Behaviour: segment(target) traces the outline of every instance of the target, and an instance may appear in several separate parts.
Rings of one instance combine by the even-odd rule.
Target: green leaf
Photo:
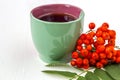
[[[67,66],[71,66],[66,63],[61,63],[55,62],[57,63],[52,63],[45,65],[48,67],[58,67],[63,66],[63,67]]]
[[[86,80],[86,78],[82,76],[79,76],[77,80]]]
[[[66,71],[62,71],[50,70],[45,70],[41,72],[43,72],[53,74],[57,74],[68,77],[73,77],[78,74],[72,72]]]
[[[87,74],[85,76],[86,80],[100,80],[95,74],[91,72],[87,72]]]
[[[109,65],[105,67],[106,72],[113,78],[116,80],[120,80],[120,64],[112,64],[114,65]]]
[[[103,80],[114,80],[111,76],[107,74],[107,72],[101,69],[95,69],[94,74],[95,74]]]

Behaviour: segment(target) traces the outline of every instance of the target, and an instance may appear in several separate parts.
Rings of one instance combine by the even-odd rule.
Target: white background
[[[85,13],[84,30],[84,32],[88,30],[87,26],[89,23],[90,22],[95,22],[98,28],[103,22],[107,22],[110,24],[110,28],[116,30],[117,34],[117,40],[116,44],[120,46],[120,4],[119,0],[0,0],[0,80],[49,80],[66,80],[68,79],[61,76],[54,76],[42,73],[41,71],[43,70],[50,69],[58,69],[56,68],[48,68],[43,65],[47,64],[43,62],[39,59],[38,54],[33,44],[31,37],[30,29],[30,25],[29,14],[31,9],[36,6],[44,4],[55,3],[65,3],[74,5],[79,7],[83,9]],[[59,68],[59,70],[66,70],[76,72],[80,72],[77,70],[72,70],[68,68]]]

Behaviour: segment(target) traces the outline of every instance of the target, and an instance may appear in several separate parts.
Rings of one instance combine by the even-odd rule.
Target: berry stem
[[[92,31],[93,30],[88,30],[86,33],[86,34]]]
[[[119,46],[115,46],[116,49],[120,49],[120,47]]]
[[[91,29],[87,31],[86,34],[92,31],[95,32],[95,30],[91,30]]]

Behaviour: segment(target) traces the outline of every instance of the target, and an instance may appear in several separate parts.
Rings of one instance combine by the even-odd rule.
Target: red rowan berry
[[[90,64],[93,65],[97,64],[96,63],[96,60],[91,58],[90,60]]]
[[[84,70],[85,69],[88,69],[89,68],[89,64],[85,65],[83,65]]]
[[[103,65],[107,65],[108,64],[108,60],[106,59],[101,59],[100,61]]]
[[[103,45],[98,45],[97,48],[98,52],[103,52],[105,50],[105,46]]]
[[[102,24],[101,29],[103,31],[108,31],[108,26],[103,26]]]
[[[84,58],[83,61],[83,65],[88,65],[89,64],[89,60],[86,58]]]
[[[89,22],[89,29],[94,29],[95,27],[95,23],[91,22],[90,24]]]
[[[73,66],[77,65],[76,64],[76,61],[73,60],[69,63]]]
[[[93,37],[89,34],[87,34],[86,37],[87,40],[91,40],[92,38]]]
[[[79,65],[81,65],[83,60],[81,58],[77,58],[76,60],[76,64]]]
[[[90,43],[88,39],[84,39],[86,40],[83,40],[84,44],[88,45]]]
[[[102,31],[100,30],[99,29],[96,33],[96,37],[101,37],[102,35]]]
[[[107,26],[105,27],[109,28],[109,24],[105,22],[101,25],[103,26]]]
[[[108,53],[106,54],[108,59],[111,59],[113,55],[111,51],[110,53]]]
[[[81,49],[82,51],[82,46],[77,46],[76,49],[80,51]]]
[[[110,38],[110,37],[108,33],[107,32],[103,32],[102,34],[102,38],[105,40],[111,39]]]
[[[72,53],[72,58],[76,59],[77,58],[79,57],[79,53],[75,51]]]
[[[92,45],[87,45],[86,48],[88,51],[92,50]]]
[[[104,53],[100,53],[99,55],[100,59],[105,59],[106,58],[106,54]]]
[[[88,54],[88,50],[86,49],[82,49],[80,52],[80,53],[82,57],[86,57]]]
[[[77,45],[82,45],[83,42],[82,39],[78,39],[77,41]]]
[[[102,37],[98,37],[97,39],[97,43],[101,45],[103,45],[105,42],[103,38]]]
[[[120,58],[120,50],[117,50],[116,54],[118,58],[119,56]]]
[[[97,62],[96,65],[97,68],[102,68],[103,66],[104,65],[100,62]]]
[[[116,32],[113,30],[109,30],[108,32],[110,36],[110,38],[114,38],[115,40],[116,36]]]
[[[84,33],[82,34],[81,34],[79,38],[82,40],[84,40],[86,38],[86,34]]]
[[[115,39],[109,39],[108,42],[109,45],[114,46],[115,46]]]
[[[112,62],[115,62],[116,60],[116,56],[113,56],[112,58]]]
[[[116,59],[116,63],[120,63],[120,57],[117,57]]]
[[[99,58],[98,54],[95,52],[93,52],[91,56],[92,59],[98,60]]]

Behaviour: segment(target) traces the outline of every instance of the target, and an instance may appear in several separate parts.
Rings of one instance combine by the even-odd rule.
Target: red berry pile
[[[116,63],[120,63],[120,50],[115,48],[115,44],[116,34],[115,30],[113,30],[109,29],[109,24],[107,23],[103,23],[99,28],[98,27],[96,31],[93,29],[97,26],[93,22],[88,25],[88,26],[90,30],[86,33],[82,33],[78,39],[76,43],[76,49],[73,53],[72,51],[72,59],[70,63],[72,64],[70,65],[80,68],[88,69],[91,66],[93,66],[97,68],[101,68],[107,65],[108,64]]]

